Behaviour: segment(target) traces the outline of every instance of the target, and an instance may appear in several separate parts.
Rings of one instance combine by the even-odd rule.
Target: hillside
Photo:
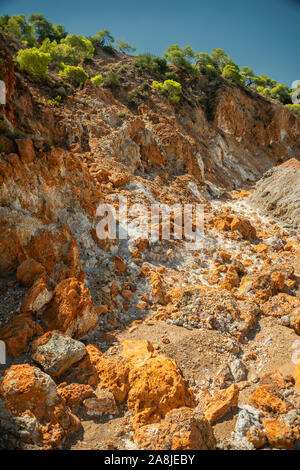
[[[94,56],[82,65],[89,76],[118,74],[118,85],[106,87],[87,80],[81,89],[65,81],[55,68],[49,67],[48,80],[41,80],[17,69],[12,58],[25,44],[4,32],[0,32],[0,74],[6,85],[6,105],[0,105],[0,226],[0,339],[6,344],[7,362],[0,366],[0,448],[131,449],[213,449],[298,448],[300,441],[300,370],[295,360],[300,331],[300,265],[299,200],[300,120],[285,106],[246,87],[230,83],[221,76],[193,78],[178,67],[169,66],[180,79],[183,94],[176,104],[152,86],[157,76],[149,71],[138,71],[133,57],[117,51],[112,56],[99,47]],[[156,204],[201,204],[204,209],[204,243],[198,250],[188,250],[185,239],[162,239],[163,221],[158,219],[159,240],[139,238],[101,240],[97,235],[98,204],[109,204],[118,210],[120,195],[127,198],[129,208],[140,203],[148,211]],[[170,227],[175,231],[175,214]],[[125,222],[120,214],[118,224]]]

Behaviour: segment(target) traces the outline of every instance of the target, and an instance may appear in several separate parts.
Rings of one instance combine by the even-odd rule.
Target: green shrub
[[[117,48],[120,52],[126,53],[128,54],[133,53],[136,51],[136,47],[134,47],[124,41],[125,40],[120,39],[122,40],[118,40],[116,44]]]
[[[16,61],[19,66],[21,71],[25,71],[34,77],[42,79],[46,79],[47,75],[47,71],[49,63],[50,63],[51,57],[49,53],[45,53],[34,47],[30,49],[20,49],[17,54]]]
[[[82,67],[65,65],[64,69],[59,72],[62,78],[66,80],[76,87],[82,87],[86,81],[89,77]]]
[[[58,95],[53,99],[49,99],[48,102],[49,105],[52,105],[57,107],[61,105],[62,97],[59,95]]]
[[[107,47],[111,47],[112,49],[112,45],[115,41],[109,30],[105,29],[105,30],[100,31],[94,36],[89,37],[89,39],[92,43],[94,47],[103,47],[101,48]]]
[[[182,89],[181,84],[173,80],[167,80],[162,83],[155,81],[152,83],[153,87],[161,93],[168,97],[169,100],[173,103],[178,103],[180,100],[182,93]]]
[[[271,91],[269,88],[265,88],[262,86],[257,86],[256,88],[256,92],[264,96],[270,97]]]
[[[141,90],[142,89],[135,89],[128,94],[128,104],[134,107],[136,107],[140,106],[143,102],[149,98],[149,96],[146,92]]]
[[[40,48],[40,51],[45,52],[50,54],[51,58],[51,62],[61,68],[63,64],[68,65],[78,65],[79,61],[79,57],[74,48],[64,43],[57,44],[56,40],[51,42],[49,38],[46,38],[43,42]]]
[[[164,55],[167,60],[171,63],[178,67],[183,69],[190,75],[194,78],[197,78],[199,75],[199,71],[191,61],[195,60],[196,55],[193,50],[190,46],[186,46],[181,49],[178,44],[176,44],[169,47]]]
[[[146,91],[150,89],[150,86],[148,82],[143,82],[140,88],[144,91]]]
[[[284,104],[291,104],[292,102],[291,97],[289,93],[289,89],[286,85],[282,84],[278,84],[272,88],[270,94],[272,98],[277,100]]]
[[[114,56],[116,51],[115,50],[112,45],[104,45],[106,46],[102,46],[104,47],[102,48],[104,52],[108,53],[110,55]]]
[[[134,62],[134,65],[136,68],[140,73],[147,72],[153,73],[157,75],[162,75],[166,72],[167,68],[167,62],[165,58],[157,57],[152,56],[149,52],[145,54],[138,54]]]
[[[100,74],[97,75],[92,78],[91,77],[91,82],[99,86],[101,86],[103,81],[103,76]]]
[[[74,53],[78,60],[79,61],[83,61],[87,59],[91,59],[93,57],[94,53],[94,47],[91,41],[85,37],[77,35],[72,34],[67,36],[65,36],[67,37],[61,40],[61,44],[64,44],[68,46],[74,50]]]
[[[112,88],[110,89],[116,88],[119,84],[119,78],[118,74],[112,71],[111,71],[103,78],[102,85],[103,87]]]
[[[300,104],[288,104],[286,105],[295,116],[300,119]]]
[[[37,41],[34,35],[34,29],[32,25],[28,24],[26,20],[24,15],[15,15],[10,18],[5,14],[2,18],[3,29],[10,34],[20,39],[30,46],[35,46]]]
[[[168,80],[173,80],[179,82],[179,76],[175,71],[168,69],[170,70],[165,73],[165,78]]]
[[[233,84],[238,85],[244,85],[244,81],[243,78],[240,73],[239,69],[234,65],[226,65],[223,70],[223,71],[222,75],[224,79]]]
[[[59,24],[54,26],[52,23],[45,19],[43,15],[39,14],[32,14],[28,16],[28,22],[33,26],[39,45],[44,41],[44,39],[48,38],[52,41],[56,40],[58,42],[66,36],[67,34],[63,25]]]
[[[266,87],[265,89],[263,86],[258,86],[256,87],[256,91],[260,94],[267,97],[273,98],[273,99],[277,100],[283,104],[291,104],[291,97],[289,92],[289,88],[286,85],[282,84],[276,84],[274,87],[270,88]]]
[[[218,69],[219,69],[221,73],[223,72],[226,66],[232,66],[236,68],[238,68],[237,66],[230,57],[226,54],[224,50],[220,49],[217,48],[212,51],[211,57],[213,62],[212,65],[213,65]]]

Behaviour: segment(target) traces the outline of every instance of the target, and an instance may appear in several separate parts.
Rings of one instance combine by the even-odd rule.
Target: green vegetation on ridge
[[[30,14],[26,20],[25,15],[15,15],[11,17],[4,15],[0,16],[0,29],[16,37],[27,45],[27,49],[20,49],[16,55],[15,60],[21,71],[25,72],[37,79],[46,80],[49,67],[58,71],[63,78],[74,86],[81,87],[89,77],[94,84],[114,89],[120,85],[120,77],[115,71],[109,70],[107,74],[98,74],[94,77],[85,69],[85,65],[97,55],[100,49],[111,55],[116,55],[117,51],[128,54],[134,53],[136,48],[121,39],[116,41],[109,30],[103,29],[96,34],[88,37],[67,33],[64,26],[60,24],[54,25],[40,14]],[[299,118],[299,105],[292,105],[291,95],[293,91],[284,84],[280,84],[265,75],[256,76],[251,68],[245,66],[241,68],[221,49],[214,49],[210,55],[204,52],[196,53],[190,46],[180,47],[177,43],[168,47],[163,57],[156,57],[149,53],[137,54],[132,62],[138,73],[152,75],[152,87],[175,104],[179,102],[183,96],[183,80],[185,76],[192,82],[204,77],[210,82],[216,81],[221,77],[234,86],[245,87],[267,97],[288,105],[290,110]],[[130,92],[129,103],[136,106],[149,96],[144,90],[138,89]],[[189,98],[185,97],[188,103]]]

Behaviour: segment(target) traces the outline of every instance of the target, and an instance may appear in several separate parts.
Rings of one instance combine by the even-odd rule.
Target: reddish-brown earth
[[[120,53],[112,59],[103,54],[92,59],[89,69],[100,74],[102,66],[114,67],[122,76],[122,86],[113,92],[87,82],[82,90],[65,89],[67,97],[58,108],[48,102],[53,91],[64,85],[53,71],[45,84],[16,72],[10,54],[21,44],[8,42],[8,35],[0,34],[0,46],[5,48],[5,66],[0,72],[7,85],[7,106],[1,106],[0,137],[0,339],[6,343],[8,361],[0,367],[0,448],[140,449],[213,449],[298,448],[300,443],[300,345],[300,278],[299,187],[299,143],[300,121],[285,107],[246,90],[223,83],[217,87],[213,115],[209,120],[201,105],[190,106],[186,101],[176,107],[152,90],[146,103],[133,110],[125,105],[128,92],[152,77],[141,77],[132,64],[132,58]],[[173,204],[202,203],[204,207],[204,244],[198,251],[187,250],[185,240],[100,240],[97,236],[97,206],[104,202],[118,208],[118,196],[127,197],[129,207],[138,202],[149,209],[153,203]],[[67,363],[55,356],[54,339],[58,342]]]

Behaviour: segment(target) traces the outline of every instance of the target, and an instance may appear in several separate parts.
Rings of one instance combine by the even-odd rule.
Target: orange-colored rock
[[[272,391],[268,390],[267,386],[262,385],[255,390],[250,397],[249,404],[263,411],[270,413],[279,414],[283,414],[288,412],[292,408],[274,393]]]
[[[293,310],[291,317],[291,325],[292,327],[299,336],[300,334],[300,303],[299,301],[299,306]]]
[[[87,414],[91,416],[112,415],[118,415],[119,412],[117,407],[113,393],[107,389],[98,387],[94,392],[95,398],[94,397],[84,400],[83,405]]]
[[[34,322],[29,314],[21,314],[12,318],[0,331],[0,340],[4,341],[6,346],[6,350],[9,355],[13,357],[17,357],[22,354],[26,352],[30,341],[31,341],[34,336],[43,334],[43,330],[40,325]]]
[[[284,247],[284,250],[287,251],[297,254],[298,253],[300,253],[300,244],[294,241],[290,240],[289,243],[288,241]]]
[[[256,426],[251,426],[247,432],[247,437],[249,441],[256,449],[260,449],[261,448],[267,443],[267,439],[266,434],[264,430]]]
[[[147,303],[145,301],[141,301],[137,303],[136,308],[139,310],[143,310],[147,307]]]
[[[125,263],[121,257],[117,256],[113,258],[114,263],[115,267],[115,271],[120,273],[124,273],[126,271],[127,267]]]
[[[81,280],[82,280],[84,276],[82,272],[78,246],[76,241],[73,236],[69,226],[65,225],[53,228],[51,225],[46,228],[40,230],[35,236],[34,235],[26,246],[26,251],[27,255],[43,265],[45,268],[49,276],[58,282],[69,277],[76,277]]]
[[[153,356],[154,349],[152,344],[146,340],[121,340],[120,343],[122,345],[122,349],[121,354],[124,359],[132,365],[141,365]]]
[[[279,271],[275,271],[271,273],[271,279],[273,283],[273,287],[277,293],[283,290],[285,286],[285,277],[283,273]]]
[[[46,272],[45,267],[40,263],[31,258],[27,258],[26,260],[21,263],[18,267],[17,272],[17,280],[21,285],[29,287],[34,283],[34,281],[43,276]]]
[[[240,285],[238,290],[238,294],[243,295],[250,295],[255,296],[256,299],[261,302],[265,302],[272,296],[273,292],[273,285],[269,275],[263,274],[256,275],[251,273],[250,275],[246,275],[242,277]]]
[[[98,317],[93,307],[89,289],[81,282],[74,278],[70,278],[62,281],[55,288],[53,298],[44,311],[41,320],[45,328],[49,330],[59,330],[76,339],[80,338],[86,334],[97,325]]]
[[[23,138],[21,139],[15,139],[21,159],[24,163],[31,163],[35,158],[35,152],[32,140],[28,138]]]
[[[28,364],[12,366],[4,372],[2,380],[0,384],[0,396],[3,401],[5,406],[15,417],[19,417],[23,419],[23,428],[19,429],[21,438],[42,445],[46,448],[54,448],[62,442],[69,432],[78,429],[80,422],[70,411],[65,405],[62,399],[58,396],[55,383],[50,377],[39,369]]]
[[[295,383],[296,387],[300,389],[300,361],[296,366],[293,373],[293,376],[295,380]]]
[[[239,276],[237,272],[234,268],[230,267],[227,272],[225,278],[222,280],[220,284],[222,288],[227,290],[230,291],[235,287],[239,286],[240,282],[240,280]]]
[[[99,305],[99,306],[95,308],[96,312],[98,316],[102,315],[106,315],[104,314],[108,313],[108,307],[105,305]]]
[[[296,279],[288,279],[285,281],[285,285],[286,287],[289,291],[295,288],[297,284],[297,283]]]
[[[138,249],[134,248],[131,252],[131,254],[132,258],[137,259],[141,259],[142,257],[142,255]]]
[[[282,421],[275,419],[265,419],[263,424],[269,444],[273,447],[278,448],[293,449],[295,444],[299,437],[299,430],[291,428],[290,426]]]
[[[128,408],[133,409],[134,413],[132,420],[134,429],[142,425],[153,423],[160,420],[170,410],[184,406],[192,407],[194,404],[193,392],[185,387],[184,381],[175,362],[162,355],[147,359],[144,363],[140,364],[139,360],[133,368],[131,368],[129,375],[129,389],[127,402]]]
[[[230,411],[232,411],[236,409],[238,405],[239,391],[238,387],[234,383],[231,386],[224,390],[220,391],[216,390],[212,396],[208,391],[204,392],[200,398],[199,404],[197,408],[204,413],[206,418],[210,424],[214,424],[218,421]]]
[[[267,245],[263,243],[259,243],[259,244],[255,246],[255,249],[257,253],[262,254],[266,254],[268,251],[268,247]]]
[[[42,277],[36,280],[32,286],[28,290],[25,295],[22,302],[22,312],[37,312],[43,308],[47,303],[49,303],[53,296],[53,293],[50,286],[46,279]]]
[[[148,240],[144,238],[140,238],[142,237],[138,238],[135,242],[135,244],[138,250],[143,252],[144,251],[147,249],[148,244]]]
[[[154,300],[159,303],[163,305],[167,304],[166,303],[166,296],[164,283],[162,278],[159,273],[155,271],[151,271],[150,277],[152,285],[152,295]]]
[[[0,277],[5,277],[15,271],[20,263],[25,259],[24,251],[20,237],[15,227],[10,225],[4,220],[0,220],[0,250],[1,254],[0,259]]]
[[[104,168],[102,168],[96,171],[95,176],[98,182],[102,183],[103,182],[108,182],[109,180],[110,175],[111,177],[111,172]]]
[[[227,262],[231,260],[232,255],[226,251],[222,249],[219,249],[219,255],[221,258],[223,262]]]
[[[74,383],[67,385],[64,383],[57,386],[57,392],[59,396],[63,399],[67,406],[72,406],[81,404],[86,398],[90,397],[93,393],[93,388],[89,385]]]
[[[228,216],[224,216],[226,217],[219,216],[221,217],[216,217],[214,220],[214,227],[221,231],[229,231],[233,218],[234,217]]]
[[[97,384],[99,388],[106,388],[112,392],[117,403],[122,403],[126,399],[129,387],[128,381],[129,367],[126,363],[118,359],[114,359],[107,357],[95,346],[91,345],[86,345],[87,355],[78,365],[73,367],[70,373],[66,378],[69,382],[74,382],[74,381],[87,383],[92,386]]]
[[[283,293],[279,293],[279,294],[270,298],[262,307],[262,311],[264,315],[279,318],[287,314],[290,318],[290,326],[294,329],[297,334],[300,334],[300,300],[296,297]]]
[[[129,301],[131,298],[133,294],[133,292],[131,290],[127,289],[123,289],[121,293],[121,294],[124,299]]]
[[[174,408],[182,406],[193,406],[194,402],[193,392],[185,387],[183,379],[175,362],[171,359],[157,353],[151,343],[145,340],[122,340],[122,357],[128,362],[130,369],[128,378],[129,388],[127,403],[128,407],[134,409],[133,422],[134,428],[147,424],[155,422],[164,417],[166,413]]]
[[[160,423],[143,426],[136,430],[133,438],[140,448],[150,450],[215,450],[216,446],[216,442],[212,428],[204,416],[186,407],[171,410]]]
[[[113,184],[115,188],[118,188],[125,185],[128,181],[130,175],[129,175],[125,173],[117,173],[109,177],[110,180]]]
[[[262,385],[272,392],[278,393],[281,390],[286,388],[287,384],[285,379],[281,373],[276,369],[274,369],[274,370],[264,375],[260,378],[259,385]]]
[[[256,231],[255,229],[247,219],[235,217],[232,221],[231,224],[231,231],[238,231],[244,240],[255,240],[256,238]]]

